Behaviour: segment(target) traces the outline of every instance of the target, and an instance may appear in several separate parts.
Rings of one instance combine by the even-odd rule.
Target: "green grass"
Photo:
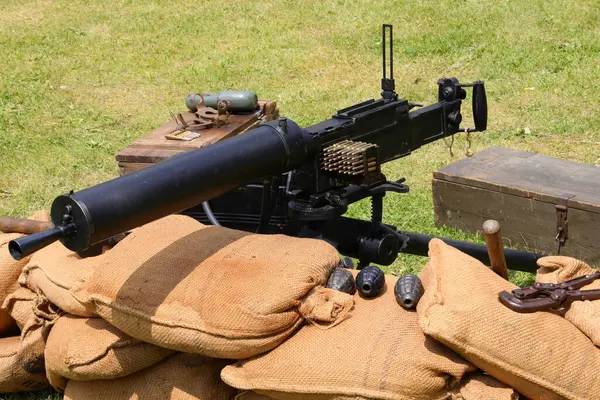
[[[367,1],[241,1],[203,2],[122,0],[112,2],[3,0],[0,11],[0,215],[25,216],[35,209],[48,208],[55,195],[101,182],[118,175],[114,154],[168,119],[169,111],[184,110],[184,97],[191,92],[236,88],[256,91],[262,99],[277,99],[282,113],[305,126],[329,117],[335,110],[380,95],[380,23],[394,23],[396,84],[399,94],[415,102],[430,103],[436,100],[436,79],[456,75],[461,81],[486,80],[490,116],[488,132],[474,135],[474,152],[495,144],[593,164],[600,158],[600,57],[600,3],[594,0],[481,2],[476,0]],[[443,143],[430,144],[408,157],[385,166],[389,179],[406,177],[412,192],[406,195],[388,195],[385,199],[385,221],[407,230],[478,241],[477,237],[434,225],[430,180],[432,171],[463,158],[464,136],[457,136],[454,157],[450,157]],[[389,271],[418,270],[426,259],[403,255]],[[351,215],[368,216],[368,203],[354,205]],[[521,275],[512,278],[520,284],[532,277]],[[47,394],[37,397],[0,397],[4,399],[48,398]]]

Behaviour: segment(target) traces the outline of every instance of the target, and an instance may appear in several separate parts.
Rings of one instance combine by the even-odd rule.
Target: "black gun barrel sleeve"
[[[64,225],[64,215],[69,214],[76,228],[75,232],[61,239],[65,246],[74,251],[82,251],[92,245],[115,235],[214,198],[233,189],[265,177],[280,174],[299,167],[313,154],[313,141],[311,135],[291,120],[270,122],[248,132],[203,148],[183,153],[163,162],[74,193],[57,197],[52,204],[51,215],[54,225]]]

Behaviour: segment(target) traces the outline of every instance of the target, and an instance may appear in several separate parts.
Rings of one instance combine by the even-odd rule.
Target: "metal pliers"
[[[558,310],[569,305],[574,301],[593,300],[600,299],[600,289],[590,290],[577,290],[593,281],[600,278],[600,272],[593,273],[569,280],[559,284],[547,283],[537,283],[529,287],[516,289],[511,292],[503,291],[499,294],[499,301],[507,307],[514,311],[522,313],[532,313],[537,311],[554,310]]]

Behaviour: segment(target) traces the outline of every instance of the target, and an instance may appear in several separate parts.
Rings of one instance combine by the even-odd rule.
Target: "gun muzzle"
[[[52,243],[71,234],[75,231],[75,224],[69,224],[67,225],[57,226],[51,229],[10,241],[8,247],[10,254],[15,260],[19,260]]]

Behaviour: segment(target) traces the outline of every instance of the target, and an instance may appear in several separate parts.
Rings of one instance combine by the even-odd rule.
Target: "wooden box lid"
[[[477,153],[473,156],[442,168],[432,175],[437,179],[523,197],[548,203],[558,204],[560,198],[568,198],[569,207],[597,213],[600,213],[600,168],[594,166],[512,149],[495,146]]]
[[[229,116],[227,124],[209,129],[199,131],[201,137],[188,141],[167,139],[166,135],[176,130],[177,123],[172,119],[140,139],[135,141],[118,153],[115,157],[121,166],[129,164],[152,164],[160,162],[180,152],[201,148],[244,132],[256,126],[264,121],[269,121],[279,117],[276,102],[261,100],[257,112],[246,114],[233,114]],[[191,112],[180,113],[186,122],[191,121],[197,117]]]

